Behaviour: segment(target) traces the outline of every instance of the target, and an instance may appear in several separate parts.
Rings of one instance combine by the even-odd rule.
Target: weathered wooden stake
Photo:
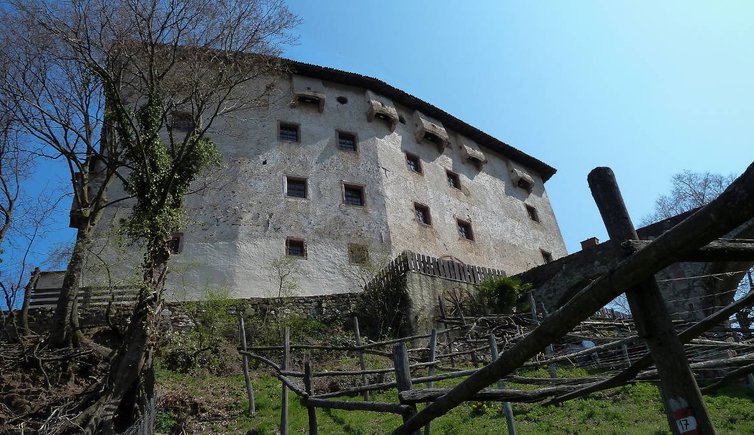
[[[358,317],[354,315],[354,328],[356,345],[361,347],[362,343],[360,332]],[[359,356],[360,370],[365,371],[366,370],[365,359],[365,350],[361,348],[359,352]],[[367,385],[367,379],[365,374],[361,374],[362,381],[362,385]],[[364,400],[367,401],[369,400],[369,391],[364,391],[363,396]]]
[[[445,335],[446,339],[446,345],[448,349],[448,352],[452,352],[451,347],[451,341],[452,343],[450,332],[448,329],[448,324],[446,321],[446,313],[444,305],[442,298],[438,295],[438,303],[441,319],[442,319],[443,327],[446,331]],[[455,367],[454,359],[451,355],[450,360],[451,367]]]
[[[249,360],[248,356],[244,354],[243,357],[243,368],[249,408],[249,412],[252,417],[255,416],[255,400],[253,387],[251,383],[249,369]],[[239,332],[242,351],[247,352],[247,346],[245,326],[243,316],[239,316]]]
[[[669,425],[674,434],[687,433],[695,429],[702,434],[714,434],[715,430],[709,418],[702,396],[684,353],[683,346],[675,332],[655,279],[653,276],[625,293],[626,294],[637,330],[637,334],[645,340],[648,345],[660,377],[661,392],[664,398]],[[603,167],[592,170],[588,177],[588,182],[611,240],[616,241],[639,240],[626,208],[614,175],[610,168]]]
[[[280,431],[281,435],[288,435],[288,390],[284,382],[282,386],[281,411],[281,418]],[[290,351],[290,334],[289,327],[285,327],[284,336],[283,355],[281,363],[281,370],[283,371],[288,370]]]
[[[307,408],[309,427],[309,435],[316,435],[318,432],[318,428],[316,412],[316,408],[310,404],[307,404]],[[304,379],[305,391],[310,398],[312,395],[312,371],[310,362],[307,360],[305,363],[305,372]]]
[[[437,331],[437,330],[433,328],[431,331],[429,346],[429,357],[428,362],[435,362],[436,358]],[[435,373],[435,366],[431,364],[428,368],[428,376],[433,376]],[[430,435],[431,423],[428,423],[425,427],[424,431],[425,435]],[[426,383],[426,388],[432,388],[433,384],[433,380]]]
[[[631,365],[631,360],[628,351],[627,345],[623,343],[622,347],[622,351],[628,367],[632,366]]]
[[[548,366],[548,370],[551,378],[556,380],[557,376],[557,365],[554,363],[549,363]],[[551,342],[545,349],[545,354],[548,356],[552,356],[554,353],[554,348]],[[543,302],[541,305],[545,317],[549,316],[549,312]],[[530,292],[530,301],[534,301],[533,297]],[[537,320],[537,325],[541,324]]]
[[[505,401],[502,405],[502,409],[506,418],[508,430],[509,435],[516,435],[515,424],[512,409],[510,402]],[[496,361],[499,355],[498,351],[496,339],[493,333],[489,338],[489,342],[492,361]],[[504,389],[505,387],[504,382],[501,378],[497,383],[498,389]]]
[[[533,295],[533,292],[530,292],[528,295],[530,305],[532,320],[536,326],[537,324],[538,326],[539,322],[538,315],[536,307],[536,302]]]
[[[747,385],[750,390],[754,391],[754,374],[753,376],[750,372],[747,376]]]
[[[401,342],[394,346],[393,353],[393,360],[398,391],[399,393],[403,391],[408,391],[412,389],[412,383],[410,371],[410,363],[405,343]],[[415,405],[411,405],[411,411],[403,415],[403,420],[405,424],[412,416],[416,414],[416,409]],[[411,432],[415,435],[419,435],[419,431],[418,430]]]

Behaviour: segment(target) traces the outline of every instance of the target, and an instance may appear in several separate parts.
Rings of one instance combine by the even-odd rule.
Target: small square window
[[[532,221],[539,222],[540,222],[540,220],[536,208],[527,204],[525,204],[525,205],[528,215]]]
[[[435,134],[431,132],[425,132],[423,138],[423,139],[433,143],[437,143],[441,142],[441,139]]]
[[[344,190],[343,188],[344,198],[344,204],[358,206],[364,206],[365,204],[364,187],[358,185],[344,184]]]
[[[348,244],[348,252],[349,262],[353,264],[366,264],[369,259],[368,250],[366,246],[357,244]]]
[[[181,240],[182,242],[182,233],[174,233],[168,241],[167,244],[168,249],[171,254],[177,254],[181,252],[182,245]]]
[[[533,189],[533,185],[530,181],[523,178],[520,178],[517,183],[517,187],[521,188],[529,192]]]
[[[429,207],[418,203],[414,203],[415,213],[415,217],[417,221],[421,224],[427,225],[431,225],[431,217]]]
[[[356,135],[352,133],[338,131],[338,149],[346,151],[357,151],[357,144]]]
[[[412,154],[406,153],[406,158],[407,166],[409,170],[416,173],[421,174],[423,173],[421,162],[418,156]]]
[[[296,124],[280,122],[279,127],[279,140],[283,141],[294,142],[299,142],[300,135],[299,132],[299,126]]]
[[[306,249],[306,242],[301,239],[291,238],[287,238],[285,243],[286,251],[286,255],[296,257],[306,258],[307,254]]]
[[[286,177],[286,196],[290,197],[299,198],[307,198],[307,179],[298,177]]]
[[[297,95],[297,99],[298,103],[315,105],[319,106],[320,102],[321,101],[317,98],[310,96],[303,95],[299,95],[298,97]]]
[[[549,252],[542,250],[540,250],[545,264],[551,263],[553,260],[552,254]]]
[[[459,175],[451,171],[447,170],[446,169],[447,182],[450,188],[461,189],[461,187]]]
[[[463,239],[474,241],[474,237],[472,229],[470,222],[463,221],[461,220],[457,220],[457,226],[460,237]]]

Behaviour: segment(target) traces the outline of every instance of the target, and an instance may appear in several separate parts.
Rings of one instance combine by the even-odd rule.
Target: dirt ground
[[[79,403],[97,386],[106,373],[108,367],[106,359],[99,356],[89,349],[49,349],[40,337],[26,338],[24,345],[0,339],[0,433],[19,433],[33,431],[64,433],[73,430],[69,426],[67,412],[74,404]]]

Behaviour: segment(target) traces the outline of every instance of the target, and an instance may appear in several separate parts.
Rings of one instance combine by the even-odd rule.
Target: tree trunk
[[[24,294],[21,315],[21,322],[24,335],[29,335],[31,331],[30,330],[28,320],[28,313],[31,295],[32,290],[36,287],[37,282],[39,279],[41,272],[39,268],[40,267],[36,267],[31,274],[30,279],[26,286],[24,290]]]
[[[78,229],[75,245],[64,276],[62,286],[51,325],[51,343],[54,347],[77,346],[80,341],[77,336],[80,332],[78,328],[78,308],[77,303],[83,264],[88,250],[91,244],[94,226],[88,221]]]
[[[103,394],[97,402],[82,413],[79,421],[86,424],[87,433],[119,433],[131,426],[144,414],[150,401],[155,397],[154,388],[154,376],[152,362],[155,344],[154,334],[162,305],[162,292],[167,271],[167,262],[170,256],[165,239],[151,241],[143,265],[143,281],[141,290],[122,343],[114,356]]]

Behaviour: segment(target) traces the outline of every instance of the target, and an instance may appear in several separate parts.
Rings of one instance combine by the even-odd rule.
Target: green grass
[[[512,404],[519,434],[670,434],[657,388],[649,383],[626,386],[565,403],[561,406],[544,407],[538,404]],[[259,373],[253,379],[256,397],[257,416],[251,417],[248,413],[243,376],[183,375],[163,369],[157,369],[158,394],[179,395],[198,403],[199,413],[184,419],[187,433],[245,433],[252,429],[258,434],[274,434],[279,431],[281,383],[269,374]],[[742,388],[731,387],[704,398],[719,434],[737,434],[754,433],[754,394]],[[482,405],[470,403],[463,404],[432,423],[432,434],[472,434],[505,433],[506,420],[499,412],[500,404],[489,402]],[[333,434],[379,434],[388,433],[402,422],[399,416],[377,413],[318,409],[317,414],[320,433]],[[307,411],[300,404],[294,393],[289,392],[289,415],[290,433],[306,433],[308,428]],[[159,428],[166,431],[182,419],[171,409],[162,409],[158,415]],[[396,390],[374,395],[371,400],[397,403]],[[436,387],[450,387],[456,380],[436,383]],[[571,376],[588,374],[564,370],[562,374]]]

